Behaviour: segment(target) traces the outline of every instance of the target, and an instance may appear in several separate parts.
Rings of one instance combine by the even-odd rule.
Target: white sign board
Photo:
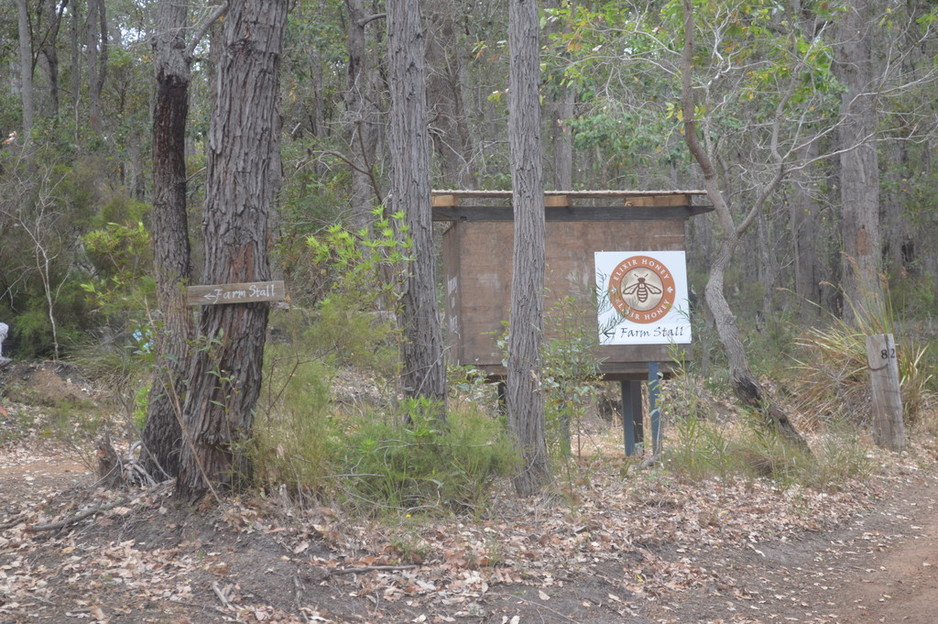
[[[595,252],[596,282],[597,287],[599,335],[600,345],[613,345],[691,343],[691,332],[685,255],[685,251],[623,251],[619,252]]]

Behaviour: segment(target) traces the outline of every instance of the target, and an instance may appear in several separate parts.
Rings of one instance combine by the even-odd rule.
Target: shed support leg
[[[643,411],[641,381],[621,381],[622,405],[622,410],[626,456],[632,456],[636,454],[636,443],[643,443]]]
[[[659,387],[661,378],[659,366],[658,362],[651,362],[648,366],[648,383],[649,405],[650,421],[652,433],[652,440],[653,454],[657,455],[661,449],[660,403],[660,389]]]

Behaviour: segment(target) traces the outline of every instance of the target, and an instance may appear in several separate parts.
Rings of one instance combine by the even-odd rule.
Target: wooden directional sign
[[[256,282],[193,286],[187,287],[187,305],[208,305],[245,303],[269,301],[280,301],[285,299],[284,281],[279,281]]]

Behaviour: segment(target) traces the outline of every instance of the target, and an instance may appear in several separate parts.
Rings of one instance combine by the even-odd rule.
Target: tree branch
[[[196,48],[201,40],[205,35],[214,22],[221,18],[227,13],[229,6],[227,1],[215,9],[197,30],[195,35],[186,50],[184,55],[187,62],[191,62]]]

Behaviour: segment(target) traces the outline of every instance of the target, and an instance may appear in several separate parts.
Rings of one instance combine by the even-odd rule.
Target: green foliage
[[[123,279],[138,279],[149,271],[152,255],[150,235],[144,227],[142,222],[137,222],[134,226],[130,226],[109,222],[102,229],[94,230],[83,236],[82,241],[89,259],[99,274],[111,277],[117,276]]]
[[[152,274],[152,249],[150,235],[139,221],[133,227],[109,222],[105,227],[86,234],[81,238],[88,257],[95,269],[93,276],[80,284],[100,319],[106,323],[111,333],[119,343],[142,348],[152,333],[147,313],[156,288],[155,280]],[[137,349],[142,355],[149,349]]]
[[[318,236],[309,236],[307,243],[312,251],[314,271],[322,281],[322,295],[316,303],[314,317],[305,338],[315,352],[347,364],[368,366],[386,373],[396,371],[398,350],[397,341],[399,333],[396,317],[408,265],[411,242],[406,236],[407,228],[400,213],[385,217],[381,208],[374,210],[375,224],[371,231],[363,229],[353,233],[337,224],[329,227]]]
[[[545,319],[546,339],[542,347],[541,378],[545,394],[548,445],[565,457],[571,454],[571,430],[579,432],[583,417],[598,395],[601,378],[598,336],[591,316],[584,316],[582,305],[572,295],[555,300],[548,310]],[[582,450],[579,446],[576,450],[578,457]]]
[[[494,479],[511,474],[517,464],[515,452],[500,422],[479,413],[451,411],[444,429],[436,418],[437,406],[427,404],[425,399],[409,399],[400,404],[398,413],[389,414],[389,419],[363,421],[347,434],[344,450],[339,458],[344,488],[349,503],[364,510],[387,509],[413,511],[451,510],[460,512],[478,510],[484,503]],[[411,425],[402,425],[405,413],[410,419]]]
[[[885,306],[854,307],[854,324],[849,323],[838,317],[831,316],[826,327],[812,328],[796,341],[802,353],[795,361],[793,392],[800,399],[797,404],[798,411],[808,415],[814,427],[832,421],[845,420],[860,426],[866,426],[871,419],[870,404],[870,387],[866,345],[866,336],[888,333],[893,334],[899,329],[887,291]],[[925,406],[932,402],[931,382],[934,375],[925,364],[927,347],[911,336],[896,336],[896,344],[904,418],[912,426],[920,417]]]
[[[320,361],[302,360],[283,346],[273,346],[264,354],[267,361],[265,372],[267,391],[263,393],[258,405],[258,412],[263,415],[254,425],[253,454],[255,474],[260,485],[273,489],[283,484],[296,496],[305,496],[315,499],[322,498],[328,487],[328,478],[331,473],[331,458],[342,444],[340,433],[330,412],[329,385],[333,375],[333,370]]]

